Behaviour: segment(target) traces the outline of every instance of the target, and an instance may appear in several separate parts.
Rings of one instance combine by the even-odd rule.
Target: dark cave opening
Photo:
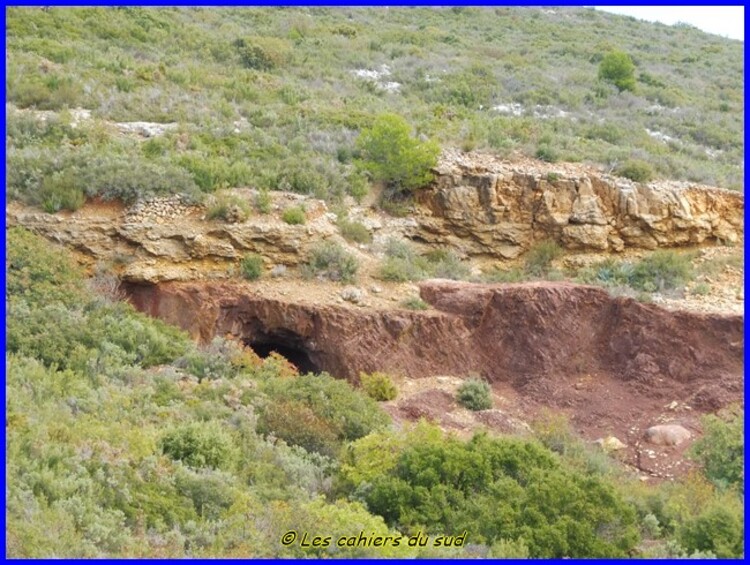
[[[308,351],[304,346],[300,337],[295,335],[271,334],[261,334],[245,340],[245,344],[253,349],[260,357],[265,358],[269,356],[274,351],[281,355],[294,365],[295,365],[301,374],[312,373],[318,374],[323,370],[317,363],[312,360]]]

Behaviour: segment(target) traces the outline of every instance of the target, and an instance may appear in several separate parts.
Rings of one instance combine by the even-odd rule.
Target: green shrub
[[[547,162],[552,163],[556,163],[559,159],[559,154],[554,148],[547,144],[539,145],[535,155],[537,159]]]
[[[301,225],[305,223],[306,219],[306,214],[304,209],[300,206],[293,206],[295,207],[290,207],[284,210],[282,217],[283,221],[291,225]]]
[[[49,213],[53,213],[63,210],[75,211],[85,204],[85,198],[84,191],[80,188],[79,183],[71,171],[64,171],[66,172],[56,173],[44,179],[41,186],[40,195],[42,206],[45,211]]]
[[[712,482],[720,488],[734,487],[744,491],[744,411],[738,407],[715,415],[707,415],[702,420],[705,435],[694,443],[691,449],[691,455],[702,463],[706,475]]]
[[[423,311],[429,309],[429,305],[419,297],[411,297],[406,299],[400,304],[404,307],[411,310],[419,311]]]
[[[654,175],[652,167],[646,162],[635,160],[629,160],[621,166],[616,169],[616,174],[634,181],[643,183],[648,182],[653,179]]]
[[[424,257],[429,262],[429,273],[431,277],[455,280],[465,280],[469,278],[470,274],[470,270],[468,266],[462,262],[457,253],[452,250],[438,249],[426,253]]]
[[[335,429],[331,423],[318,415],[307,405],[299,401],[281,401],[272,403],[265,407],[258,420],[258,432],[265,435],[272,434],[290,444],[299,446],[310,452],[314,452],[331,457],[335,456],[339,447],[338,437]]]
[[[485,410],[492,407],[491,389],[487,382],[478,378],[470,378],[460,385],[457,391],[457,401],[463,406],[473,411]]]
[[[272,70],[283,65],[288,61],[291,50],[289,43],[279,38],[267,37],[254,37],[246,39],[239,39],[234,42],[234,46],[238,53],[242,64],[245,68],[265,71]]]
[[[372,242],[372,235],[367,228],[362,223],[349,221],[344,218],[342,218],[338,223],[339,230],[344,238],[348,241],[357,243],[368,244]]]
[[[262,189],[255,195],[254,204],[257,211],[262,214],[268,214],[271,212],[272,204],[272,200],[268,189]]]
[[[353,282],[359,266],[357,259],[349,253],[340,245],[334,242],[322,242],[312,248],[310,257],[307,264],[303,268],[303,275],[310,277],[316,276],[330,279],[334,281]]]
[[[230,223],[238,223],[246,221],[250,214],[250,207],[247,201],[239,196],[228,192],[223,192],[209,198],[208,206],[206,216],[208,220],[220,219]]]
[[[617,50],[613,50],[605,55],[600,63],[598,74],[599,78],[612,83],[621,91],[634,91],[636,86],[635,75],[635,66],[631,58],[627,53]]]
[[[383,114],[377,118],[372,126],[362,131],[357,141],[357,147],[361,153],[360,166],[369,172],[375,180],[383,181],[400,191],[410,191],[428,184],[432,178],[431,170],[437,163],[439,148],[434,142],[423,142],[412,137],[410,125],[400,116],[393,114]]]
[[[263,270],[263,260],[261,256],[257,254],[247,254],[242,260],[240,264],[240,270],[243,277],[249,280],[256,280],[261,277]]]
[[[393,382],[391,377],[387,374],[379,372],[374,372],[369,374],[361,372],[359,375],[360,383],[362,387],[369,397],[377,401],[389,401],[395,399],[397,395],[397,389]]]
[[[538,243],[531,247],[526,254],[525,263],[525,269],[528,274],[535,276],[544,276],[549,273],[553,261],[561,256],[563,252],[561,247],[555,242],[551,240],[547,240]]]
[[[162,452],[172,459],[181,461],[191,467],[228,468],[232,462],[235,452],[235,448],[232,437],[222,426],[213,422],[194,422],[176,428],[164,434],[159,442]]]
[[[308,374],[292,379],[270,379],[262,383],[261,388],[274,402],[298,402],[308,407],[315,415],[334,430],[339,441],[349,441],[357,439],[384,427],[390,422],[390,418],[382,411],[375,401],[356,390],[346,381],[335,379],[325,373],[318,375]]]
[[[693,271],[690,254],[682,254],[669,250],[659,250],[650,254],[634,265],[629,283],[633,288],[649,292],[673,289],[683,285],[693,277]]]
[[[516,283],[526,280],[527,276],[520,268],[502,269],[497,266],[482,276],[483,281],[489,283]]]
[[[367,480],[355,485],[355,491],[363,497],[370,511],[382,516],[388,524],[409,531],[418,528],[454,535],[471,532],[473,542],[492,546],[500,540],[524,540],[505,550],[522,553],[527,549],[530,557],[624,557],[638,542],[636,514],[611,485],[598,478],[565,469],[554,454],[537,443],[509,437],[497,438],[477,434],[468,442],[448,437],[425,437],[401,447],[396,443],[396,460],[391,462],[392,441],[384,451],[389,465],[381,465],[374,474],[363,468]],[[349,478],[359,475],[355,459],[354,470],[346,469]],[[362,457],[362,464],[372,464],[371,460]]]

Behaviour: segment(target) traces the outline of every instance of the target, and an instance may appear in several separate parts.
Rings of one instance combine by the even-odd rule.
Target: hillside
[[[400,114],[421,134],[449,147],[488,149],[507,155],[515,151],[549,160],[592,162],[614,171],[629,162],[646,163],[653,175],[739,189],[743,182],[743,43],[705,34],[693,28],[657,25],[586,9],[283,9],[54,9],[9,9],[7,16],[7,102],[17,107],[48,111],[82,108],[90,111],[94,122],[76,128],[76,114],[63,112],[43,122],[8,110],[8,196],[39,203],[47,193],[69,193],[72,179],[81,180],[87,194],[131,198],[150,193],[184,192],[196,195],[223,187],[283,188],[332,200],[366,191],[366,180],[351,165],[357,133],[385,111]],[[636,65],[633,93],[598,79],[599,64],[612,49],[628,53]],[[106,124],[114,122],[153,122],[173,124],[159,137],[122,139]]]
[[[741,557],[744,552],[744,277],[743,45],[682,25],[669,27],[579,8],[49,8],[8,8],[6,73],[6,555],[10,557],[262,558],[341,557],[586,558]]]

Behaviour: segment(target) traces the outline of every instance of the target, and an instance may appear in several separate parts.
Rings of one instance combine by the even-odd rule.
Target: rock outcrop
[[[689,391],[697,382],[741,387],[743,370],[743,320],[741,316],[700,315],[683,312],[671,312],[627,298],[614,298],[600,288],[563,283],[535,283],[504,285],[481,285],[430,280],[420,285],[421,297],[434,308],[421,312],[396,309],[372,310],[336,305],[312,304],[272,299],[253,293],[251,286],[225,283],[169,283],[157,285],[128,285],[127,294],[138,309],[183,328],[204,342],[216,336],[232,335],[249,343],[275,343],[301,351],[318,367],[340,377],[353,378],[361,371],[383,370],[414,378],[439,374],[465,375],[474,372],[493,382],[504,382],[522,386],[539,379],[567,379],[585,374],[606,376],[644,388],[668,380]]]
[[[310,200],[307,204],[308,222],[304,225],[289,225],[271,217],[255,216],[252,221],[239,223],[206,220],[204,208],[181,203],[179,196],[140,202],[129,208],[114,204],[91,203],[76,213],[48,214],[13,202],[6,207],[6,226],[21,226],[78,252],[84,261],[120,264],[118,274],[124,281],[153,283],[167,281],[215,280],[231,277],[231,265],[248,253],[260,253],[269,264],[293,266],[307,259],[309,248],[317,242],[337,235],[334,219],[329,218],[323,202]],[[280,199],[303,199],[297,195],[283,195]]]
[[[597,172],[593,169],[576,165],[500,160],[488,154],[445,152],[436,170],[436,180],[431,186],[419,192],[418,201],[427,210],[417,218],[419,226],[411,236],[425,242],[452,246],[469,254],[511,259],[520,255],[536,242],[549,238],[572,250],[620,251],[627,247],[648,249],[699,244],[708,241],[734,242],[741,238],[743,229],[744,195],[738,192],[679,182],[637,183]]]

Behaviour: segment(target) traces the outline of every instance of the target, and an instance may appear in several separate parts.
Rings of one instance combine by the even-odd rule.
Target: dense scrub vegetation
[[[740,189],[743,182],[743,43],[709,35],[690,27],[657,25],[587,9],[500,8],[432,9],[296,8],[245,9],[61,8],[13,8],[7,12],[7,123],[8,196],[37,204],[51,211],[76,208],[89,195],[130,200],[150,194],[180,192],[195,198],[225,187],[250,186],[265,190],[285,189],[338,201],[346,194],[362,198],[371,179],[380,178],[404,189],[422,181],[436,144],[489,149],[506,155],[515,150],[547,160],[593,161],[632,177],[674,177]],[[143,140],[117,132],[114,122],[142,120],[177,124],[162,135]],[[392,132],[397,167],[382,167],[371,135],[357,140],[362,132]],[[69,109],[90,108],[93,119],[79,122]],[[40,116],[12,108],[54,112]]]
[[[9,556],[230,556],[497,556],[740,556],[744,532],[742,497],[743,420],[737,410],[706,421],[707,437],[696,445],[695,456],[705,467],[708,479],[696,473],[683,482],[656,487],[639,484],[607,457],[576,437],[560,419],[537,425],[536,439],[477,435],[466,443],[426,423],[396,431],[371,396],[385,401],[396,393],[389,377],[380,374],[362,375],[367,395],[325,374],[299,375],[295,367],[276,353],[263,360],[251,350],[223,338],[198,348],[182,332],[135,312],[131,307],[92,292],[64,252],[22,229],[8,231],[7,262],[6,442],[6,551]],[[356,547],[282,545],[281,538],[288,530],[338,537],[363,531],[377,535],[467,535],[467,547]]]

